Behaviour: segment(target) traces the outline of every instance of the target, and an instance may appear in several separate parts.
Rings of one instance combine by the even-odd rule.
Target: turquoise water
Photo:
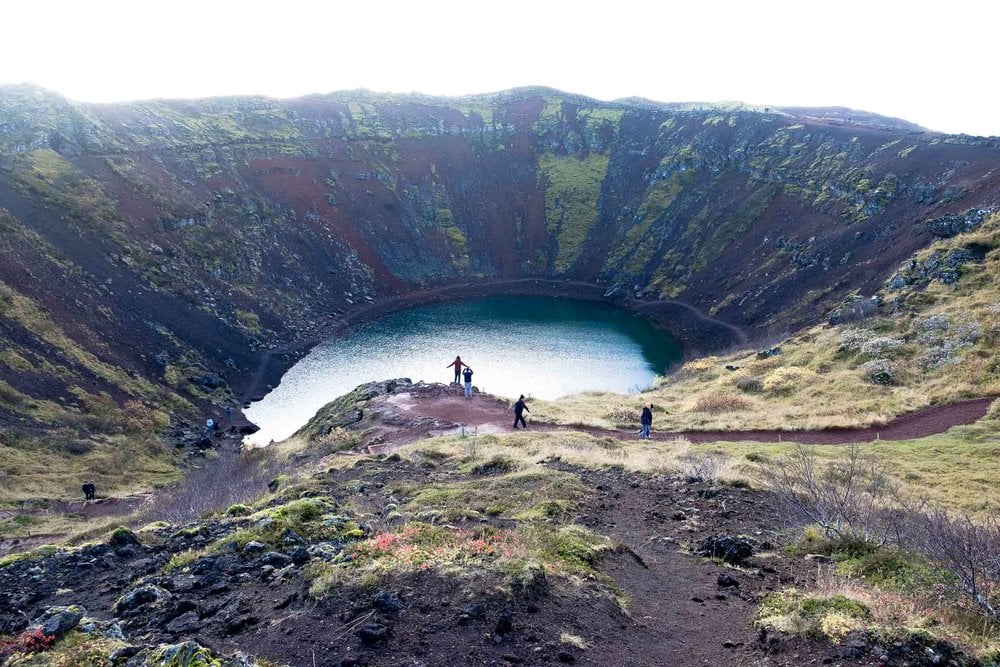
[[[606,390],[625,393],[646,387],[681,357],[681,346],[669,334],[625,310],[597,302],[526,296],[500,296],[429,305],[402,311],[357,327],[320,345],[288,370],[277,387],[245,411],[248,418],[262,428],[247,441],[256,445],[284,439],[304,425],[324,404],[366,382],[401,377],[430,382],[452,382],[453,370],[445,367],[458,355],[474,369],[473,384],[486,392],[515,399],[521,393],[546,400],[589,390]]]

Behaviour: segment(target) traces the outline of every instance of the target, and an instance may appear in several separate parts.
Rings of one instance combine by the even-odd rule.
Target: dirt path
[[[981,398],[932,407],[903,415],[882,426],[861,428],[791,431],[767,430],[723,431],[654,431],[653,440],[663,441],[684,438],[695,443],[729,441],[777,442],[786,441],[807,444],[838,444],[904,440],[928,436],[943,432],[954,426],[972,423],[984,416],[994,398]],[[469,434],[513,432],[513,415],[506,402],[489,395],[479,395],[467,400],[453,387],[430,385],[413,391],[392,396],[386,400],[392,409],[414,418],[427,418],[438,424],[451,424],[455,426],[428,430],[430,435],[453,433],[464,427]],[[635,430],[609,429],[580,425],[560,425],[531,421],[528,413],[529,431],[579,431],[625,439],[635,439]],[[405,443],[391,440],[383,433],[384,444],[369,446],[368,453],[382,453]]]

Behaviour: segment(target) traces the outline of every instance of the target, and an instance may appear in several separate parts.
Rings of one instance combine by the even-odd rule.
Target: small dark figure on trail
[[[463,366],[468,367],[462,360],[460,356],[456,356],[456,359],[450,364],[445,368],[454,367],[454,383],[459,383],[461,378],[461,373]]]
[[[233,424],[233,411],[232,407],[227,407],[226,410],[226,417],[229,424]]]
[[[652,421],[652,408],[651,403],[646,403],[642,409],[641,418],[641,429],[639,434],[641,439],[651,439],[650,432]]]
[[[96,487],[93,481],[87,481],[83,482],[85,483],[82,486],[82,491],[84,492],[86,500],[96,500]]]
[[[463,373],[464,385],[464,396],[467,398],[471,398],[473,394],[472,393],[472,381],[473,371],[470,367],[466,366]]]
[[[517,430],[519,421],[524,429],[526,429],[526,423],[523,417],[523,412],[526,411],[530,413],[530,411],[527,407],[524,400],[525,398],[523,393],[513,407],[515,418],[513,428]]]
[[[215,426],[215,421],[211,418],[207,418],[205,425],[205,434],[208,435],[212,432]]]

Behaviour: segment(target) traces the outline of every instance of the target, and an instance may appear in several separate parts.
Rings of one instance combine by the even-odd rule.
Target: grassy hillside
[[[629,426],[638,422],[638,410],[647,400],[655,404],[657,429],[672,430],[780,429],[791,430],[879,425],[903,413],[931,405],[968,398],[1000,395],[1000,216],[993,216],[976,229],[933,244],[903,263],[882,288],[872,295],[853,294],[821,324],[809,327],[776,344],[781,353],[761,358],[756,349],[698,359],[688,363],[641,395],[626,398],[609,394],[590,393],[532,406],[537,416],[555,421],[606,426]]]

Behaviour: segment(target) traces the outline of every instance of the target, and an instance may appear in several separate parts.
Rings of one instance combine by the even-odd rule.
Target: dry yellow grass
[[[730,430],[773,429],[794,430],[882,425],[901,414],[932,405],[972,397],[1000,395],[1000,216],[994,216],[976,231],[938,243],[915,256],[920,261],[933,252],[947,252],[973,244],[990,249],[983,263],[967,265],[958,285],[933,282],[923,289],[910,288],[881,294],[885,302],[899,302],[889,316],[872,318],[859,324],[816,325],[781,342],[781,355],[760,359],[753,350],[695,360],[667,378],[661,379],[653,389],[629,396],[594,391],[549,402],[538,400],[531,405],[534,418],[557,423],[613,427],[634,426],[637,407],[648,401],[654,404],[654,426],[664,430]],[[871,382],[865,364],[878,358],[892,366],[896,382],[888,386]],[[747,405],[746,409],[705,410],[705,406],[722,405],[727,400]],[[740,368],[733,373],[724,369],[727,365]]]

